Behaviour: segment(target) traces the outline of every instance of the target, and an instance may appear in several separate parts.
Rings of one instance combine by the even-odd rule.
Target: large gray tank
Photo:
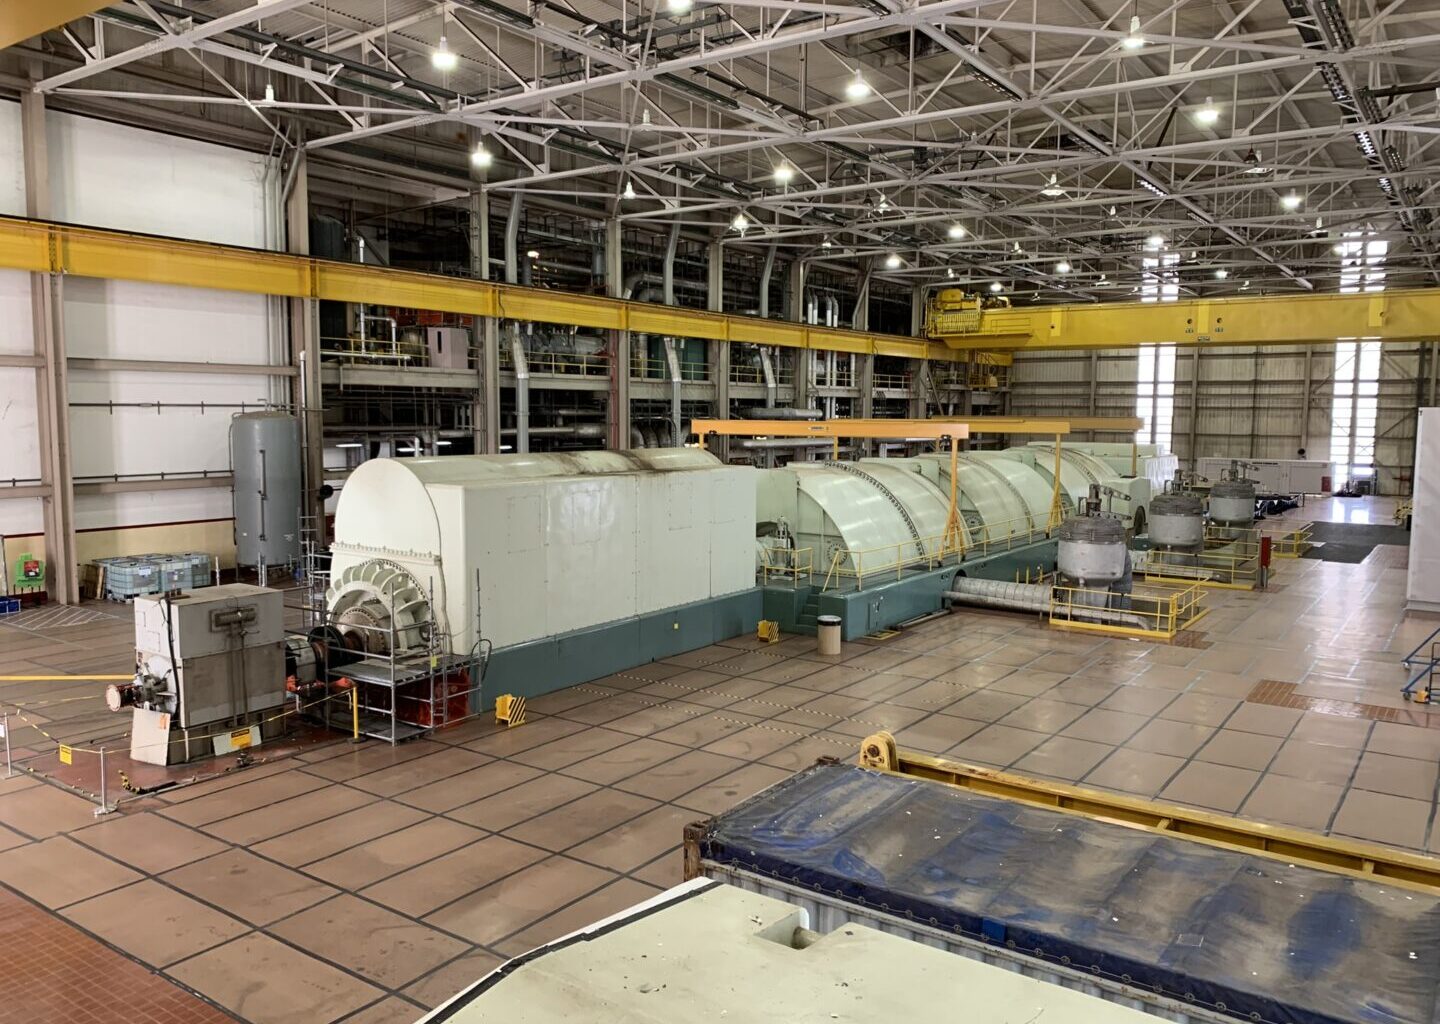
[[[1057,569],[1065,579],[1083,587],[1104,589],[1126,577],[1127,541],[1125,524],[1119,519],[1099,516],[1075,516],[1063,523],[1058,532]]]
[[[1232,527],[1249,526],[1253,523],[1255,512],[1256,488],[1253,480],[1221,480],[1212,486],[1210,494],[1210,518],[1217,523]]]
[[[1203,546],[1204,532],[1203,505],[1199,497],[1192,494],[1168,493],[1154,497],[1151,502],[1148,535],[1153,545],[1160,548],[1176,550],[1197,550]]]
[[[302,489],[301,449],[299,423],[295,417],[278,411],[237,414],[231,421],[230,441],[233,482],[236,560],[240,566],[279,565],[299,560],[300,553],[300,529]]]

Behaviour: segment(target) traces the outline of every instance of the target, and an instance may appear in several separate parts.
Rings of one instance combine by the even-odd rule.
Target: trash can
[[[817,618],[817,653],[823,656],[838,656],[841,652],[841,617],[834,615],[822,615]]]

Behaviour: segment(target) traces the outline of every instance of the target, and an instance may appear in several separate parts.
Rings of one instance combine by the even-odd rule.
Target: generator
[[[174,764],[254,746],[283,732],[283,723],[274,713],[286,700],[286,656],[282,592],[238,583],[221,586],[136,597],[133,603],[135,630],[135,675],[133,681],[108,687],[107,703],[112,711],[132,708],[131,758],[148,764]]]

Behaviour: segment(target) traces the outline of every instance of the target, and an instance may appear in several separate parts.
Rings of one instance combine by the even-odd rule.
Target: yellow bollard
[[[352,740],[358,742],[359,738],[358,693],[353,686],[350,690],[350,700],[352,715]]]

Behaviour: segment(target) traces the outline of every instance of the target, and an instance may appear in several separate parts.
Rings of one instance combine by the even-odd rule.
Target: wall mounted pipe
[[[811,421],[821,419],[820,410],[785,407],[755,407],[748,410],[746,414],[746,418],[761,420],[804,420]]]
[[[663,301],[666,306],[675,306],[675,288],[674,267],[680,233],[680,222],[672,223],[667,242],[662,271],[662,285]]]
[[[774,409],[778,404],[778,385],[770,350],[766,347],[762,346],[759,351],[762,372],[765,384],[768,407]]]
[[[678,352],[673,337],[666,336],[663,340],[670,377],[672,394],[671,401],[672,442],[674,447],[683,447],[681,394],[683,380]]]
[[[521,338],[517,335],[512,337],[511,343],[516,385],[516,452],[522,454],[529,452],[530,428],[530,375],[524,347]]]

